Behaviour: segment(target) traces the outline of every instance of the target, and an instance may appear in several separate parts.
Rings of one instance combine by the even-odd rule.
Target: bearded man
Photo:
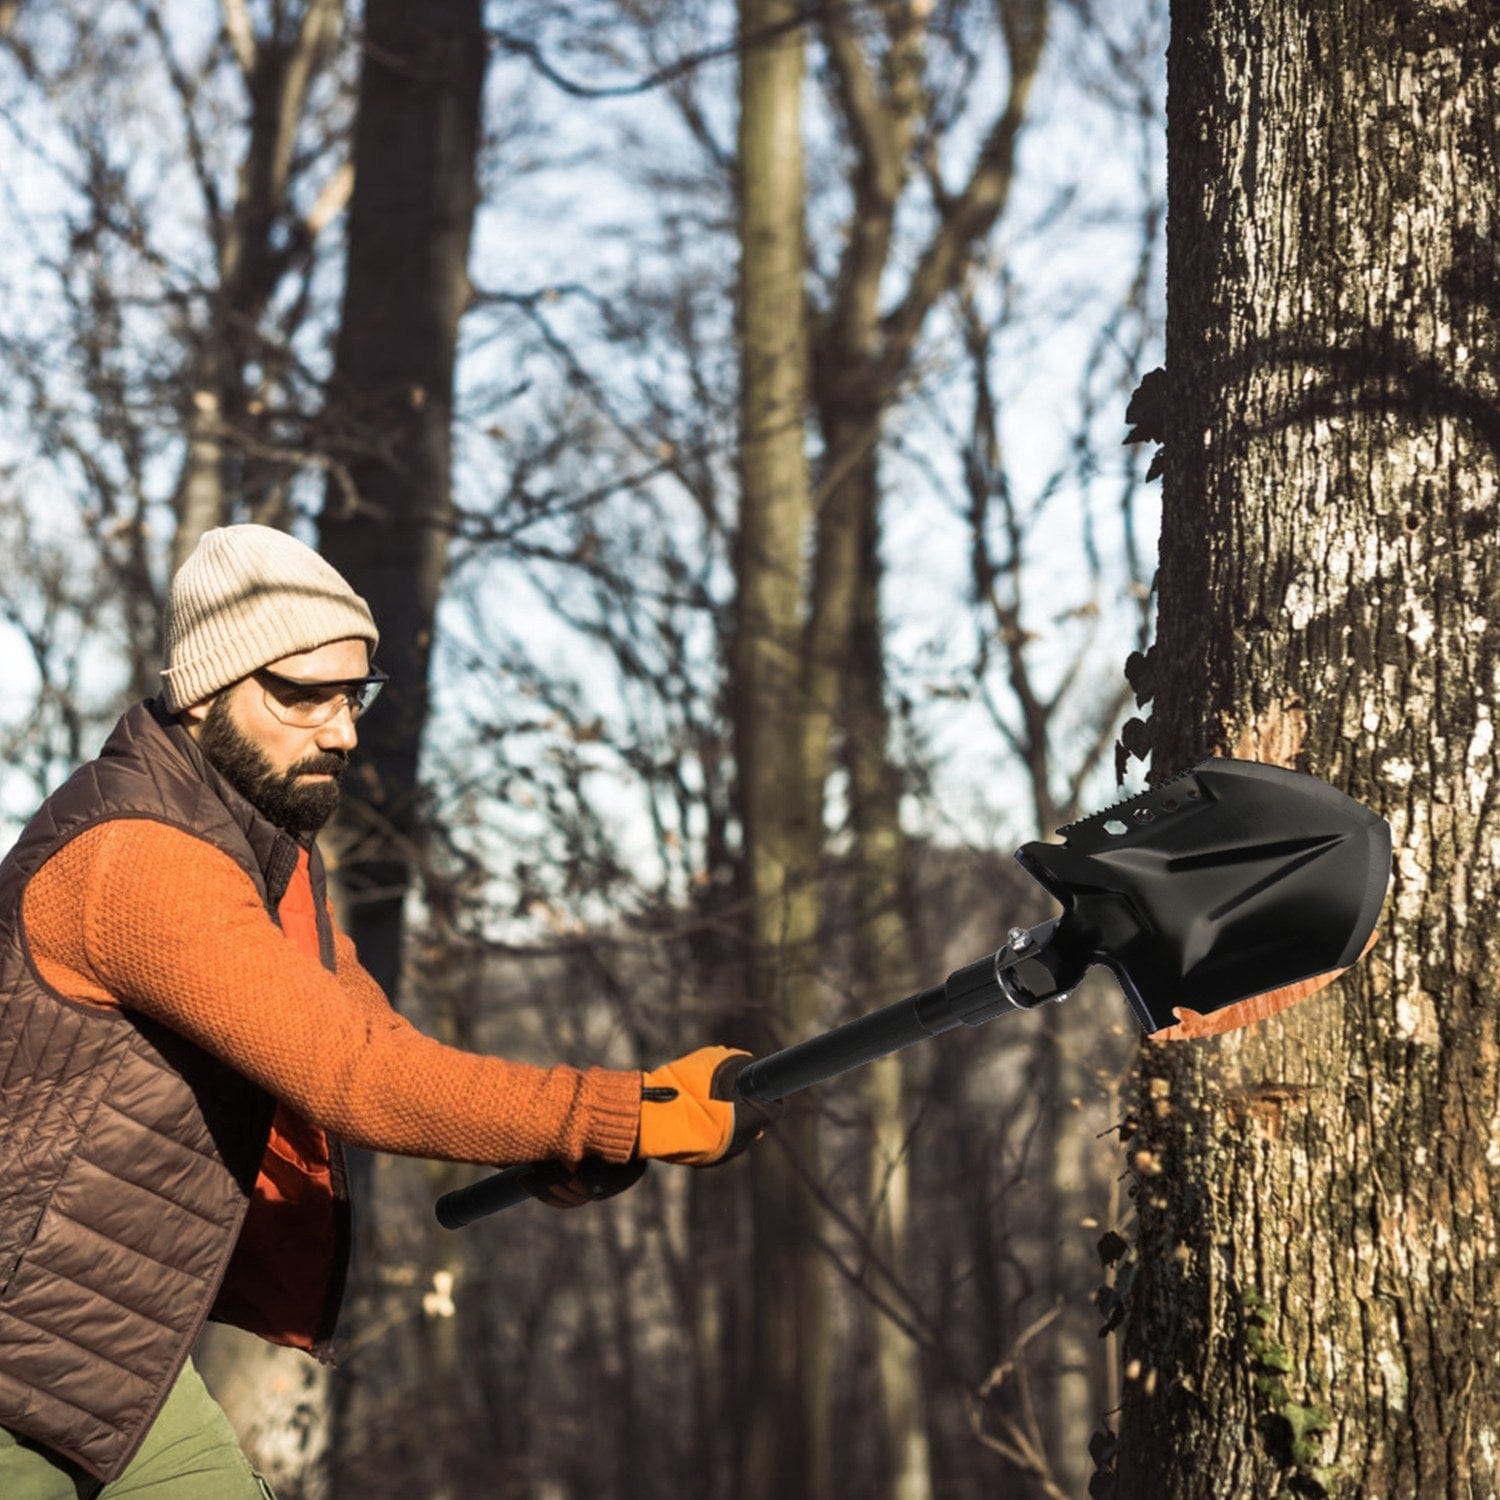
[[[732,1100],[732,1079],[749,1054],[709,1046],[652,1072],[531,1066],[440,1045],[396,1013],[333,920],[315,836],[337,807],[338,780],[357,744],[357,723],[385,679],[370,663],[379,637],[367,606],[327,562],[288,534],[255,525],[210,530],[172,580],[161,696],[127,711],[101,751],[44,802],[0,867],[0,1495],[6,1500],[260,1500],[269,1493],[193,1368],[189,1353],[206,1319],[223,1321],[328,1362],[347,1269],[350,1219],[341,1145],[490,1166],[602,1159],[625,1186],[650,1158],[708,1166],[759,1135],[772,1113]],[[562,1170],[535,1192],[562,1207],[587,1196]]]

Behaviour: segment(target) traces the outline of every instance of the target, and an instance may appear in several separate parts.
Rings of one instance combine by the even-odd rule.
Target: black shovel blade
[[[1172,1026],[1178,1005],[1206,1016],[1240,1000],[1355,963],[1375,925],[1389,884],[1392,843],[1387,821],[1343,793],[1310,775],[1254,762],[1209,757],[1173,780],[1057,831],[1065,843],[1028,842],[1015,857],[1065,908],[1053,941],[1113,970],[1136,1015],[1149,1033]]]

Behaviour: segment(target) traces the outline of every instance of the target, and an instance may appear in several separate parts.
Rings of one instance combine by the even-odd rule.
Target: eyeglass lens
[[[347,702],[352,719],[359,719],[378,695],[384,679],[375,678],[344,684],[298,686],[289,681],[275,680],[266,689],[267,702],[274,714],[284,722],[301,727],[319,727],[333,719]]]

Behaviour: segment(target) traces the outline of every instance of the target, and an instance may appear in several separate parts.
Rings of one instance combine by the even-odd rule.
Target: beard
[[[318,752],[283,772],[276,771],[262,751],[235,725],[230,716],[226,693],[214,698],[200,730],[199,745],[208,761],[269,821],[303,843],[314,837],[332,816],[339,802],[338,780],[301,785],[298,778],[307,773],[327,773],[337,778],[347,766],[347,756],[332,752]]]

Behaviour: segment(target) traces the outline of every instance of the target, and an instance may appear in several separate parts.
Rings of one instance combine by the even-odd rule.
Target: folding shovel
[[[1386,820],[1313,776],[1255,762],[1209,757],[1173,780],[1058,830],[1062,844],[1028,842],[1014,856],[1063,906],[1062,914],[1031,929],[1012,928],[1004,946],[915,996],[745,1065],[735,1089],[746,1100],[775,1101],[930,1036],[1065,998],[1095,963],[1109,967],[1146,1032],[1170,1037],[1201,1036],[1259,1020],[1327,984],[1360,957],[1372,936],[1390,879],[1392,837]],[[543,1168],[522,1165],[443,1196],[435,1206],[439,1222],[454,1229],[529,1197],[521,1180]]]

